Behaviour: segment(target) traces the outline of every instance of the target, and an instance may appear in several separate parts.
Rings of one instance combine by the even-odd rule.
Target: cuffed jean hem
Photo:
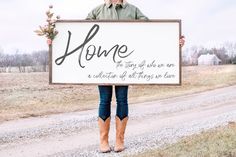
[[[106,86],[104,85],[100,85],[99,87],[98,85],[100,97],[99,112],[98,110],[99,117],[105,121],[109,116],[110,118],[111,110],[110,112],[111,108],[112,90],[112,86],[110,85]],[[117,103],[116,114],[120,119],[121,120],[128,116],[128,86],[115,86],[116,101]]]

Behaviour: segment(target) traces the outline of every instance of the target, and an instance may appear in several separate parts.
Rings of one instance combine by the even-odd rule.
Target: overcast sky
[[[236,0],[161,0],[129,0],[129,2],[139,7],[142,12],[151,19],[182,19],[182,29],[183,33],[186,37],[186,43],[185,48],[191,47],[193,45],[200,45],[209,47],[218,46],[222,43],[229,41],[236,42]],[[84,19],[91,10],[98,5],[104,2],[103,0],[0,0],[0,46],[4,51],[6,53],[14,53],[18,49],[22,52],[28,53],[34,51],[45,49],[47,49],[46,39],[38,36],[33,31],[37,29],[39,25],[44,25],[46,17],[45,13],[51,3],[54,7],[53,11],[63,19]]]

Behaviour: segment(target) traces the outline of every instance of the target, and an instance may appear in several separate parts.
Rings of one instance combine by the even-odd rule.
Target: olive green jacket
[[[135,6],[126,2],[127,3],[119,4],[115,5],[111,4],[104,3],[104,4],[98,6],[91,11],[88,15],[86,19],[89,20],[148,20],[148,18]]]

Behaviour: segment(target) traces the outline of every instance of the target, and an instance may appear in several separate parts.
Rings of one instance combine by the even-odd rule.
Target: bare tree
[[[221,64],[230,64],[230,58],[227,53],[227,51],[224,47],[222,48],[217,48],[219,49],[214,48],[210,50],[214,53],[212,54],[214,54],[222,61]]]
[[[22,64],[22,56],[19,54],[19,50],[16,50],[15,54],[12,56],[13,60],[13,61],[12,65],[16,67],[18,67],[19,72],[22,72],[21,68]]]
[[[47,71],[47,67],[49,59],[48,55],[48,51],[44,50],[42,50],[40,51],[34,52],[32,55],[34,59],[34,63],[36,63],[38,65],[42,65],[43,67],[43,71],[45,72]]]
[[[6,72],[6,69],[4,64],[4,60],[5,56],[2,50],[1,49],[0,47],[0,72]]]
[[[5,56],[0,50],[0,67],[4,67],[4,60]]]
[[[11,72],[11,68],[13,65],[14,61],[12,56],[7,54],[4,56],[3,62],[4,66],[7,70],[5,71],[10,72]]]
[[[227,55],[229,56],[230,60],[231,63],[236,64],[236,43],[230,42],[226,42],[224,45],[224,46],[227,51]]]

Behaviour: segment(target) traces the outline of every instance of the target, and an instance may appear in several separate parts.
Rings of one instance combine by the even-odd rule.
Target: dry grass
[[[225,66],[199,66],[183,67],[182,81],[182,85],[180,86],[152,86],[154,85],[146,86],[137,86],[133,88],[136,91],[141,91],[139,92],[130,92],[130,97],[132,101],[132,102],[137,100],[138,102],[143,101],[160,99],[178,96],[188,94],[204,91],[236,84],[236,66],[234,65],[229,65]]]
[[[0,122],[3,121],[15,119],[32,116],[38,116],[56,113],[69,112],[97,108],[98,98],[98,91],[96,85],[48,85],[48,73],[0,73]],[[211,66],[189,67],[183,67],[182,86],[176,86],[140,85],[130,86],[129,99],[130,104],[161,99],[188,94],[232,85],[236,84],[236,65],[227,65],[225,66]]]
[[[185,138],[176,143],[161,149],[152,150],[132,157],[149,157],[153,156],[158,157],[236,157],[236,123],[234,122],[230,122],[227,126],[215,128],[197,135],[193,135]]]

